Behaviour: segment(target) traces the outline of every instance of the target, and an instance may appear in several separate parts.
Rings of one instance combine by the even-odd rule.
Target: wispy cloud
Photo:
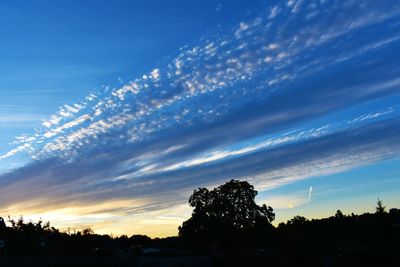
[[[311,196],[313,187],[311,186],[310,185],[308,197],[308,201],[310,201],[311,200]]]
[[[0,123],[15,123],[34,122],[38,122],[43,119],[43,117],[46,115],[38,114],[0,114]]]
[[[42,122],[42,128],[35,129],[34,133],[19,136],[12,144],[16,146],[0,155],[0,159],[9,159],[18,153],[28,153],[32,158],[31,164],[0,176],[0,211],[31,210],[33,214],[46,210],[53,218],[62,209],[74,221],[78,216],[97,223],[121,219],[120,215],[136,216],[156,213],[160,223],[167,221],[172,225],[184,212],[168,216],[160,212],[183,204],[192,190],[198,186],[215,185],[229,178],[247,178],[259,189],[265,190],[311,177],[339,172],[365,164],[399,156],[399,109],[395,104],[385,105],[381,99],[398,97],[399,79],[398,53],[400,30],[388,23],[400,17],[400,5],[395,1],[388,1],[392,4],[365,3],[362,10],[358,8],[359,0],[346,3],[327,1],[290,1],[270,7],[255,19],[238,22],[236,27],[203,39],[196,46],[182,48],[176,57],[167,59],[139,77],[118,88],[92,93],[75,103],[64,105]],[[331,116],[356,106],[356,113],[333,121]],[[365,33],[385,25],[385,32],[378,31],[372,38],[363,38]],[[295,206],[311,199],[312,186],[307,196],[290,203]],[[372,107],[371,102],[380,102],[379,108]]]

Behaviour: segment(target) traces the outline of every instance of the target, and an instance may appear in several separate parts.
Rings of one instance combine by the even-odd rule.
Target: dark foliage
[[[355,215],[345,216],[339,209],[334,216],[328,218],[315,220],[308,220],[303,217],[297,216],[286,223],[281,223],[277,229],[278,242],[276,246],[291,265],[298,264],[304,264],[310,266],[318,266],[322,264],[337,266],[396,266],[398,250],[400,251],[400,209],[391,209],[389,213],[383,211],[382,206],[382,202],[378,200],[377,212],[373,214],[367,213],[360,215]]]
[[[11,227],[0,227],[0,238],[6,245],[1,249],[0,255],[17,256],[36,256],[41,255],[64,256],[88,256],[92,255],[109,256],[119,253],[136,254],[140,254],[144,248],[147,248],[157,244],[157,240],[144,235],[134,235],[130,237],[124,236],[113,238],[107,235],[97,235],[89,228],[73,233],[62,233],[58,230],[50,226],[50,223],[36,222],[25,222],[22,217],[17,220],[9,219]]]
[[[24,221],[22,217],[17,220],[9,219],[9,228],[5,225],[4,220],[0,218],[0,266],[154,266],[147,261],[158,262],[158,266],[165,266],[165,262],[174,262],[175,266],[398,266],[398,253],[400,249],[400,209],[394,208],[387,211],[381,200],[378,199],[375,213],[353,214],[347,215],[339,210],[330,218],[308,220],[302,216],[296,216],[276,228],[270,225],[275,216],[271,207],[255,205],[254,199],[257,193],[251,185],[246,182],[233,180],[211,191],[203,188],[195,191],[189,201],[194,210],[191,218],[179,228],[180,237],[158,238],[152,239],[144,235],[112,237],[107,235],[97,235],[89,228],[76,232],[63,233],[53,227],[49,223]],[[180,265],[175,262],[187,262]],[[24,259],[32,264],[25,264]],[[13,264],[18,261],[23,263]]]
[[[257,192],[252,185],[245,181],[232,180],[210,191],[205,188],[200,188],[193,193],[189,200],[189,204],[194,208],[191,218],[183,223],[179,228],[179,236],[189,247],[205,249],[215,248],[222,249],[226,249],[246,247],[247,248],[257,246],[257,241],[261,241],[260,236],[268,238],[272,232],[273,228],[270,222],[274,220],[275,215],[271,207],[265,205],[259,206],[255,203],[255,199]]]

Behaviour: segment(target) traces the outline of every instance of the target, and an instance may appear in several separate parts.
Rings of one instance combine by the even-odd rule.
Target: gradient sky
[[[247,179],[259,192],[257,203],[271,205],[275,210],[278,223],[297,215],[315,218],[333,215],[338,208],[345,213],[373,211],[377,197],[389,208],[400,206],[400,2],[396,0],[378,1],[339,0],[239,1],[93,1],[35,1],[0,1],[0,173],[0,216],[23,216],[35,220],[41,218],[62,229],[92,227],[97,233],[128,234],[140,233],[155,236],[177,235],[177,226],[190,216],[188,197],[198,187],[214,187],[230,179]]]

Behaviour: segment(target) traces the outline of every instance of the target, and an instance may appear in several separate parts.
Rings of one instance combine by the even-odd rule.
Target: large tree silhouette
[[[211,246],[220,248],[249,246],[249,244],[256,245],[254,238],[261,238],[271,232],[272,226],[270,222],[274,220],[275,216],[271,207],[264,205],[260,206],[255,203],[255,199],[257,192],[252,185],[245,181],[232,180],[210,191],[205,188],[200,188],[193,193],[189,200],[189,204],[194,208],[191,218],[183,223],[179,228],[179,237],[188,244],[195,247],[207,248]]]

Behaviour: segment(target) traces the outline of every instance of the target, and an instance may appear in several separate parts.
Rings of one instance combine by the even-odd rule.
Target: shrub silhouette
[[[9,222],[11,223],[11,228],[6,230],[4,234],[7,242],[6,244],[6,248],[9,255],[35,255],[39,254],[42,250],[41,244],[42,242],[42,238],[52,233],[57,233],[58,230],[50,226],[50,222],[44,223],[40,220],[37,222],[28,221],[30,222],[25,222],[22,216],[17,220],[9,218]]]

